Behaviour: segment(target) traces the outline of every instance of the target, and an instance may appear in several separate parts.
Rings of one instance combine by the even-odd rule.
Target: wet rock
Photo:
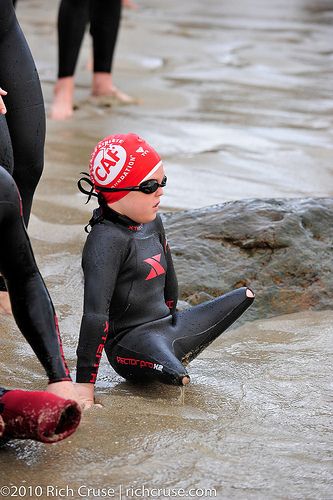
[[[205,292],[201,291],[202,292],[197,292],[190,296],[186,298],[186,302],[191,305],[197,305],[204,302],[211,300],[214,297]]]
[[[242,286],[249,286],[256,292],[257,298],[254,305],[246,314],[247,319],[261,318],[309,309],[328,309],[332,307],[333,291],[333,198],[328,198],[292,199],[242,200],[191,211],[165,214],[165,226],[173,253],[175,266],[179,281],[181,298],[193,304],[193,295],[201,298],[203,292],[211,296],[217,296],[230,290]]]

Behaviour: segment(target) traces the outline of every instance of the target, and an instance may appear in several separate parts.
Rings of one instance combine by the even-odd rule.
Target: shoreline
[[[36,194],[36,201],[52,190],[50,183],[55,171],[57,179],[71,181],[71,189],[61,185],[62,191],[76,195],[76,181],[80,171],[86,169],[92,149],[100,139],[111,133],[133,131],[147,139],[162,156],[170,182],[161,207],[173,210],[197,208],[227,201],[248,198],[333,197],[332,179],[333,141],[333,96],[325,53],[331,50],[328,21],[329,12],[310,10],[304,0],[299,0],[293,5],[284,0],[283,7],[273,4],[254,13],[246,2],[242,7],[212,0],[209,9],[202,9],[200,2],[191,3],[194,9],[163,0],[157,6],[149,0],[142,0],[138,11],[124,10],[114,64],[114,78],[117,86],[142,100],[140,105],[101,107],[89,103],[90,75],[85,63],[90,57],[90,37],[86,34],[79,60],[76,77],[76,100],[82,105],[71,120],[60,122],[48,121],[45,172]],[[19,2],[17,12],[32,49],[40,73],[47,109],[50,105],[57,64],[56,33],[56,2],[44,10],[42,0]],[[57,193],[51,193],[52,202],[57,203]]]

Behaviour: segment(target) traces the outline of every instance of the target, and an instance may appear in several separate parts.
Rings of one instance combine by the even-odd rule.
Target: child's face
[[[159,187],[154,193],[146,194],[139,191],[132,191],[117,202],[110,204],[110,207],[119,213],[128,217],[138,223],[147,223],[153,221],[156,217],[159,208],[160,198],[163,194],[163,188]],[[152,179],[156,179],[160,185],[164,176],[164,169],[162,164],[160,168],[145,180]]]

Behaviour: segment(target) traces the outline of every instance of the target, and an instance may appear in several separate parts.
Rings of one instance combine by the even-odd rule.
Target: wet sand
[[[71,121],[64,123],[48,122],[47,158],[46,169],[67,181],[76,179],[82,169],[86,169],[90,153],[97,140],[111,133],[132,131],[143,135],[163,156],[169,180],[162,209],[195,208],[234,199],[260,197],[332,196],[333,192],[333,161],[332,130],[333,92],[331,83],[333,78],[332,23],[332,4],[327,0],[274,0],[270,2],[242,0],[239,4],[228,0],[210,0],[209,5],[196,0],[188,2],[142,0],[138,11],[125,11],[113,69],[114,81],[121,89],[141,99],[141,106],[116,106],[112,108],[97,108],[89,103],[91,74],[85,68],[90,56],[90,38],[86,36],[78,67],[76,101],[80,108]],[[56,40],[55,23],[57,2],[49,2],[47,11],[40,0],[26,0],[19,5],[18,14],[27,33],[41,76],[46,102],[49,108],[56,72]],[[48,185],[47,176],[37,192],[44,197]]]
[[[36,257],[59,314],[65,352],[72,370],[75,366],[75,351],[82,307],[82,279],[79,256],[86,236],[83,230],[92,208],[76,190],[76,181],[81,171],[86,170],[90,152],[97,140],[110,133],[132,131],[142,134],[162,153],[170,182],[163,201],[163,210],[195,208],[234,199],[256,197],[332,196],[332,171],[332,7],[329,1],[293,0],[238,2],[210,0],[209,7],[203,2],[143,1],[138,12],[125,11],[114,69],[115,84],[143,100],[139,106],[96,107],[89,102],[89,73],[84,69],[90,52],[87,36],[78,67],[76,100],[79,107],[73,119],[62,123],[48,122],[45,171],[35,198],[30,229]],[[103,360],[97,386],[98,397],[104,406],[86,413],[79,431],[69,440],[52,446],[14,441],[0,451],[0,482],[4,485],[43,486],[44,499],[47,485],[73,488],[72,498],[103,498],[98,494],[78,495],[79,486],[115,488],[115,498],[120,498],[119,488],[145,485],[151,488],[214,488],[221,499],[330,498],[333,476],[330,468],[332,433],[331,402],[329,392],[332,361],[332,311],[318,313],[310,312],[250,323],[227,333],[191,364],[192,384],[184,390],[158,385],[140,388],[123,382]],[[56,69],[56,44],[55,23],[57,2],[48,2],[47,11],[42,0],[19,0],[18,13],[40,71],[46,103],[49,108]],[[2,348],[0,377],[9,387],[44,388],[44,374],[11,320],[1,318],[0,333]]]

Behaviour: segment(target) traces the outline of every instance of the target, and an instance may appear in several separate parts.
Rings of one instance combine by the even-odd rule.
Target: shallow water
[[[82,307],[82,278],[80,268],[80,252],[86,236],[82,229],[91,211],[75,188],[79,172],[86,170],[89,154],[96,141],[109,133],[135,131],[147,138],[163,156],[169,180],[163,203],[163,209],[195,208],[233,199],[256,197],[332,196],[332,170],[332,36],[333,7],[330,1],[312,0],[232,1],[187,2],[142,0],[139,12],[125,12],[114,71],[115,82],[126,91],[142,99],[140,106],[94,107],[88,100],[90,75],[85,68],[90,46],[86,38],[79,65],[76,98],[79,108],[72,120],[64,123],[48,122],[45,172],[36,194],[30,229],[36,256],[58,311],[66,356],[74,369],[76,344]],[[45,499],[47,485],[72,488],[67,498],[102,498],[102,492],[77,491],[80,486],[114,488],[116,499],[129,487],[185,488],[216,488],[217,498],[254,499],[332,499],[332,402],[330,390],[332,358],[333,311],[304,313],[251,323],[228,333],[191,364],[192,385],[184,390],[158,385],[143,387],[128,385],[102,362],[97,389],[102,406],[86,413],[79,431],[70,439],[52,446],[16,441],[0,450],[2,485],[42,486]],[[57,2],[48,2],[47,11],[42,0],[19,0],[18,14],[30,42],[40,72],[47,106],[50,102],[56,66],[55,22]],[[45,376],[11,320],[1,318],[0,332],[2,348],[0,379],[10,387],[43,388]],[[64,497],[59,489],[53,496]]]
[[[84,485],[93,488],[111,487],[118,491],[133,487],[191,489],[217,491],[216,498],[254,499],[277,498],[331,498],[332,475],[332,405],[331,382],[333,324],[333,312],[307,312],[250,323],[226,334],[190,365],[192,384],[185,389],[160,385],[136,386],[123,382],[103,361],[98,387],[98,399],[104,406],[85,413],[79,432],[60,444],[47,446],[30,442],[13,442],[0,451],[3,463],[0,475],[3,485],[41,486],[46,490],[47,485],[62,488],[70,487],[75,493],[74,498],[80,498]],[[1,380],[9,372],[14,373],[13,382],[37,387],[41,384],[38,365],[33,363],[23,341],[18,341],[14,361],[12,351],[0,365]],[[74,355],[68,333],[65,337],[65,349],[72,363]],[[17,354],[21,363],[17,367]]]

